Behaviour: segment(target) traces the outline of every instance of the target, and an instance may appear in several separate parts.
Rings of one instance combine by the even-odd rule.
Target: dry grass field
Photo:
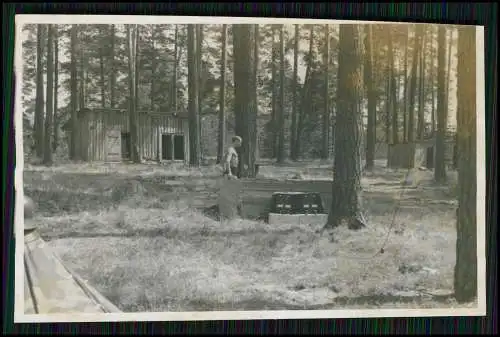
[[[136,165],[68,164],[48,168],[26,165],[24,177],[25,193],[33,198],[38,206],[35,220],[43,237],[69,266],[86,279],[123,311],[179,311],[380,308],[420,308],[457,306],[452,298],[456,232],[455,225],[456,203],[452,178],[451,186],[436,186],[432,180],[432,172],[417,169],[410,172],[386,170],[381,163],[374,171],[363,175],[364,199],[368,227],[358,232],[340,228],[334,230],[334,242],[327,233],[322,235],[311,225],[273,225],[248,220],[216,221],[204,215],[203,208],[215,204],[220,170],[214,166],[192,169],[181,166]],[[262,165],[259,175],[278,179],[300,173],[303,179],[325,179],[332,176],[331,165],[314,162],[277,167]]]

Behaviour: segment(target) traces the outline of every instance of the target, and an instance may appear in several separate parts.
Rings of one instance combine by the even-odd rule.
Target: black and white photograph
[[[484,28],[479,26],[422,23],[269,18],[77,15],[16,15],[15,75],[16,79],[15,133],[16,139],[16,228],[15,322],[147,321],[454,316],[486,315],[484,54]]]

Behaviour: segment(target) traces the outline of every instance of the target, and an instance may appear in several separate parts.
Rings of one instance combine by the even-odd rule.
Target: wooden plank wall
[[[128,114],[110,111],[92,110],[79,118],[82,126],[78,135],[80,151],[82,159],[86,161],[106,161],[107,137],[107,130],[114,128],[119,127],[122,133],[127,133],[130,129]],[[187,120],[169,115],[165,115],[157,114],[153,115],[147,114],[140,114],[138,117],[138,137],[141,159],[146,160],[157,161],[161,155],[161,134],[171,134],[184,135],[185,147],[185,157],[188,161],[188,153],[189,145]]]

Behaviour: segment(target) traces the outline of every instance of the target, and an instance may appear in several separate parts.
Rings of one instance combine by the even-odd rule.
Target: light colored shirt
[[[225,167],[228,168],[230,168],[226,166],[227,165],[229,164],[230,167],[238,167],[239,160],[237,152],[233,146],[229,146],[227,150],[225,156],[225,162],[224,160]]]

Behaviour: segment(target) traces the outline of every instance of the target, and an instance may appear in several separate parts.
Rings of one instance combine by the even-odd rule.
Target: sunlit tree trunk
[[[437,125],[436,144],[435,167],[434,176],[437,183],[444,183],[446,180],[445,153],[445,138],[447,127],[447,113],[446,109],[447,107],[446,100],[447,96],[446,94],[445,73],[446,69],[445,56],[445,37],[446,31],[444,26],[438,27],[438,66],[437,109]]]
[[[54,136],[52,146],[53,144],[53,151],[55,152],[58,146],[59,138],[59,126],[58,103],[59,79],[59,56],[58,58],[59,50],[59,39],[58,35],[57,26],[53,30],[54,38],[54,112],[53,110],[54,118],[53,126],[55,131],[53,132]]]
[[[280,83],[279,104],[278,135],[278,144],[277,163],[284,163],[285,157],[284,144],[285,140],[284,136],[285,124],[285,62],[284,29],[284,25],[280,25],[279,32],[279,45],[280,67]]]
[[[134,163],[138,163],[141,161],[139,148],[138,131],[137,101],[136,82],[137,81],[136,74],[137,60],[136,62],[137,53],[136,49],[137,45],[137,25],[127,25],[127,45],[128,49],[129,89],[129,122],[130,130],[131,150],[130,148],[131,155],[131,159]]]
[[[322,129],[322,151],[321,155],[322,159],[328,159],[329,153],[329,134],[330,122],[329,95],[329,63],[330,59],[329,54],[329,37],[329,25],[325,25],[325,32],[324,67],[324,103],[324,107]]]
[[[70,158],[74,160],[79,160],[80,158],[78,147],[78,140],[77,136],[78,132],[78,82],[77,55],[77,38],[78,36],[77,25],[72,25],[70,33],[70,56],[71,60],[70,67],[70,94],[71,116],[71,137]]]

